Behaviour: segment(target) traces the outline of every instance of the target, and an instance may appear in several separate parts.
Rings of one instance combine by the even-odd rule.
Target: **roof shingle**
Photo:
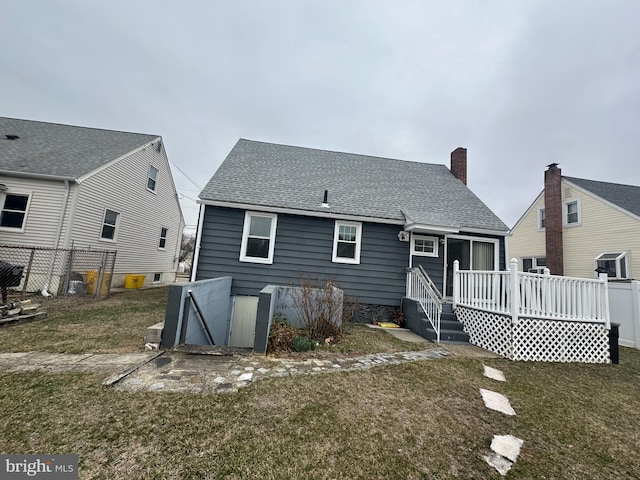
[[[640,216],[640,187],[636,186],[613,183],[583,179],[573,177],[563,176],[566,180],[624,209],[637,216]]]
[[[158,138],[160,136],[74,126],[43,122],[0,117],[0,171],[44,175],[76,179],[129,152]],[[6,135],[15,135],[20,137],[11,141]]]
[[[408,215],[413,223],[454,228],[472,228],[504,232],[509,229],[498,217],[443,165],[407,161],[260,142],[240,139],[200,194],[200,199],[206,202],[226,202],[249,205],[348,215],[403,222],[409,222]],[[329,209],[321,207],[324,190],[328,190]]]

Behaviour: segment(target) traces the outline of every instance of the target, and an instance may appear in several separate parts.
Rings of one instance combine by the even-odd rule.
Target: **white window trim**
[[[568,227],[580,226],[582,221],[581,208],[581,200],[578,198],[571,198],[563,201],[563,226]],[[568,205],[572,203],[577,203],[577,218],[578,216],[577,222],[572,223],[568,223]]]
[[[538,259],[543,258],[547,258],[543,255],[529,255],[521,257],[521,264],[520,262],[521,271],[525,272],[524,267],[524,260],[528,259],[532,261],[532,269],[534,269],[537,271],[535,273],[544,273],[544,269],[549,267],[537,264]],[[527,273],[534,273],[526,270]]]
[[[100,224],[99,241],[113,243],[117,242],[117,239],[121,217],[121,213],[115,210],[108,208],[104,208],[102,215],[102,221]],[[106,238],[102,237],[102,231],[105,224],[105,218],[107,209],[117,214],[116,221],[114,228],[114,235],[113,239]]]
[[[439,241],[437,237],[428,236],[416,234],[411,234],[411,254],[416,256],[438,257]],[[422,240],[431,240],[434,245],[434,253],[423,252],[419,252],[415,251],[415,242],[417,239]]]
[[[334,227],[334,234],[332,258],[332,263],[356,264],[360,264],[361,241],[362,233],[362,222],[353,222],[336,220]],[[355,256],[354,258],[337,257],[337,250],[340,226],[351,226],[356,227]]]
[[[168,240],[169,228],[167,227],[162,226],[161,229],[160,236],[158,240],[158,250],[166,250],[166,245]],[[164,238],[165,240],[165,246],[160,246],[160,243],[163,237],[162,236],[162,229],[164,229],[166,230],[166,234]]]
[[[152,283],[155,284],[160,283],[162,280],[162,272],[154,272],[154,276],[152,280]],[[159,275],[159,279],[157,280],[155,280],[155,276],[158,275]]]
[[[537,223],[537,227],[538,231],[545,231],[545,227],[542,226],[542,212],[545,212],[545,209],[546,208],[542,207],[538,209]],[[545,216],[545,223],[546,221],[546,214]]]
[[[157,194],[159,173],[160,173],[159,169],[155,167],[152,165],[150,165],[148,172],[146,187],[147,191],[151,192],[152,193]],[[152,169],[156,169],[156,177],[157,178],[153,179],[155,183],[155,189],[151,189],[148,187],[149,183],[149,180],[152,179],[151,174]]]
[[[629,268],[630,268],[629,256],[627,251],[604,251],[594,258],[594,267],[596,278],[598,275],[597,270],[598,266],[597,262],[603,255],[607,255],[618,254],[618,256],[615,260],[616,264],[616,277],[608,277],[610,278],[621,279],[619,280],[632,278],[630,274]],[[625,266],[626,276],[624,277],[620,276],[620,265],[623,260],[625,262]]]
[[[245,212],[241,246],[239,261],[251,263],[272,264],[273,260],[276,236],[277,214],[271,213],[248,211]],[[259,216],[269,218],[273,221],[271,221],[269,252],[267,258],[255,257],[246,256],[246,251],[249,231],[250,227],[250,220],[251,216]]]
[[[29,210],[31,201],[33,196],[33,192],[19,191],[11,191],[7,191],[2,193],[0,197],[0,209],[4,209],[5,200],[7,195],[28,196],[23,222],[21,228],[7,227],[4,226],[0,227],[0,231],[3,231],[17,233],[24,233],[26,227]]]

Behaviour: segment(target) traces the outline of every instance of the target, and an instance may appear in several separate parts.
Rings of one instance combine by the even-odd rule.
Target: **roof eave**
[[[404,226],[404,221],[400,219],[393,219],[331,212],[330,207],[324,211],[299,209],[264,205],[230,202],[215,200],[211,200],[198,198],[197,203],[206,205],[247,210],[252,210],[266,212],[325,218],[366,222],[387,224]]]
[[[28,178],[57,181],[68,181],[78,183],[78,180],[74,177],[54,175],[42,174],[25,172],[21,172],[4,170],[0,170],[0,175],[12,176],[13,177]]]

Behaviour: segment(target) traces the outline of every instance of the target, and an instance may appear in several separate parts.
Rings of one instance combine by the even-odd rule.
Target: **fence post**
[[[453,263],[453,280],[452,284],[453,288],[453,295],[452,308],[455,310],[460,299],[460,295],[459,270],[459,261],[455,260]]]
[[[609,308],[608,285],[608,278],[606,273],[599,273],[599,279],[602,283],[603,287],[603,305],[605,321],[605,328],[610,331],[610,313]]]
[[[509,277],[510,281],[510,289],[511,297],[510,306],[509,306],[512,319],[512,322],[514,325],[518,323],[518,317],[520,309],[520,291],[518,279],[518,261],[516,258],[512,258],[510,262],[510,273]]]

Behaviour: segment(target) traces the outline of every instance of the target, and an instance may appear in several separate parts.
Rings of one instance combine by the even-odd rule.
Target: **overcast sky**
[[[317,0],[248,1],[84,0],[0,0],[0,116],[162,135],[170,161],[187,175],[172,167],[188,226],[197,222],[196,197],[239,138],[448,165],[450,152],[458,146],[468,147],[468,185],[510,228],[542,189],[545,165],[557,161],[565,175],[640,186],[640,0],[502,0],[383,1]]]

